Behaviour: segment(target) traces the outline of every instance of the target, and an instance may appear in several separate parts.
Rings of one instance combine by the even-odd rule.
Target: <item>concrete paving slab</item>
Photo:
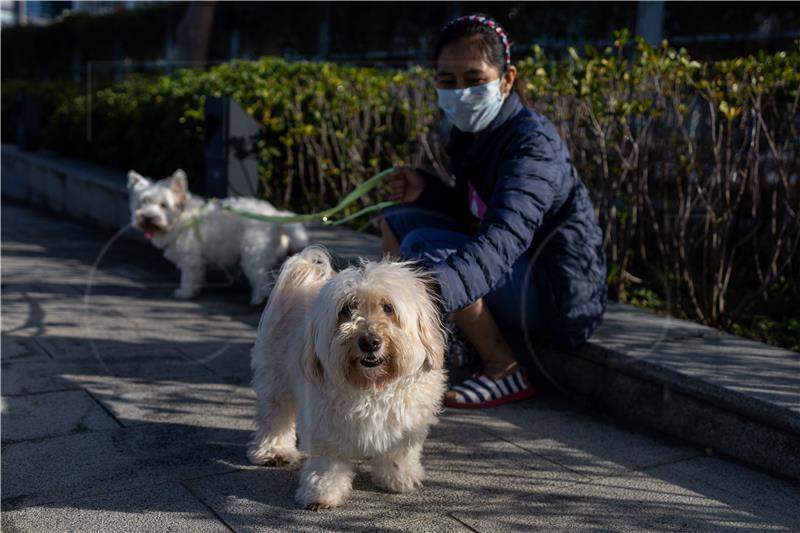
[[[423,451],[423,464],[427,473],[426,487],[430,489],[424,500],[444,507],[450,511],[473,506],[476,501],[489,502],[496,499],[503,500],[537,492],[558,485],[569,485],[586,479],[581,474],[510,443],[485,434],[467,434],[458,438],[451,434],[443,437],[432,436],[426,441]]]
[[[316,512],[300,509],[293,496],[298,484],[297,470],[271,469],[236,473],[206,478],[188,483],[192,491],[210,507],[235,531],[281,532],[374,531],[466,532],[471,530],[446,515],[435,505],[423,503],[429,491],[425,488],[416,496],[389,494],[368,486],[358,478],[351,498],[343,508]]]
[[[72,376],[73,380],[85,388],[113,414],[126,427],[143,424],[160,422],[190,426],[241,430],[249,432],[254,429],[255,395],[249,385],[236,385],[223,382],[208,382],[201,378],[178,381],[137,379],[99,376]]]
[[[23,442],[4,446],[2,456],[3,510],[24,507],[130,488],[149,486],[154,484],[225,472],[246,467],[245,445],[249,436],[247,431],[200,428],[178,424],[163,423],[78,434],[52,438],[39,442]]]
[[[445,408],[439,417],[439,423],[433,426],[431,430],[432,435],[463,438],[474,433],[486,433],[490,435],[504,432],[517,432],[521,427],[534,431],[541,420],[578,413],[583,409],[576,403],[563,399],[554,398],[552,394],[548,394],[528,400],[484,410],[472,410]]]
[[[170,344],[157,342],[153,343],[141,343],[94,340],[78,337],[51,337],[38,340],[43,346],[60,363],[84,364],[88,367],[101,367],[105,374],[121,376],[138,376],[144,378],[155,377],[170,378],[186,376],[211,375],[211,370],[184,355]]]
[[[42,309],[42,316],[36,318],[46,318],[44,311],[51,311],[55,306],[60,305],[69,306],[69,308],[64,307],[65,311],[71,309],[74,317],[79,299],[79,294],[70,292],[66,294],[51,292],[40,292],[46,288],[37,283],[28,283],[22,284],[6,283],[4,274],[2,297],[3,305],[21,305],[25,304],[28,307],[36,307]]]
[[[298,483],[297,468],[263,468],[211,477],[188,483],[192,490],[220,516],[235,529],[266,531],[279,530],[305,531],[355,529],[403,531],[422,529],[436,531],[460,526],[446,518],[449,512],[474,508],[476,504],[491,506],[497,501],[502,501],[555,485],[570,485],[583,478],[551,462],[544,460],[506,442],[478,434],[462,442],[431,437],[425,444],[422,460],[428,474],[424,486],[419,492],[404,494],[390,494],[373,485],[369,479],[368,464],[358,462],[353,494],[343,508],[316,513],[305,512],[293,499]]]
[[[242,382],[249,382],[252,377],[252,370],[250,366],[250,353],[254,342],[216,342],[182,343],[176,346],[184,355],[210,369],[216,374],[222,376],[239,376]]]
[[[147,337],[168,338],[169,332],[173,332],[174,338],[183,341],[195,342],[234,339],[241,336],[243,341],[255,340],[255,333],[250,325],[244,324],[239,320],[232,320],[228,318],[216,320],[214,315],[198,313],[175,318],[176,327],[170,328],[170,322],[158,321],[146,317],[142,320],[137,321],[143,328],[143,335]],[[208,327],[210,323],[214,324],[213,328]]]
[[[92,305],[99,307],[103,306],[116,307],[120,314],[138,322],[158,321],[162,319],[183,318],[188,314],[194,313],[198,315],[198,300],[178,300],[165,292],[164,296],[145,293],[123,297],[116,295],[92,295],[90,300]],[[229,316],[213,308],[208,310],[221,318],[229,319]]]
[[[24,277],[21,281],[19,276],[15,279],[11,277],[3,282],[3,290],[12,293],[29,293],[34,295],[39,294],[53,295],[63,297],[76,298],[82,295],[82,286],[84,279],[81,275],[78,280],[59,280],[58,282],[30,281],[34,279],[39,280],[46,279],[58,274],[48,270],[43,270],[39,272],[32,271],[28,268],[24,268]]]
[[[783,516],[790,527],[796,531],[800,531],[800,514],[797,508],[800,501],[800,483],[776,478],[761,472],[715,457],[702,457],[654,467],[645,470],[646,474],[683,487],[690,487],[697,492],[725,503],[735,508],[745,510],[755,515],[766,513],[768,517]]]
[[[186,342],[222,339],[237,335],[252,335],[250,328],[244,327],[241,322],[232,320],[228,317],[215,316],[210,313],[204,313],[196,308],[188,311],[176,313],[160,312],[151,307],[125,310],[126,317],[137,325],[138,329],[136,341]],[[170,323],[175,323],[175,328],[169,328]],[[209,327],[209,323],[213,323],[214,327]],[[195,307],[199,304],[192,302]]]
[[[252,326],[248,326],[240,321],[218,321],[201,315],[184,317],[172,320],[168,318],[158,321],[152,319],[136,320],[137,329],[124,339],[133,342],[195,343],[204,342],[253,342],[255,338],[255,332]]]
[[[10,443],[98,430],[118,428],[117,422],[93,399],[84,390],[52,392],[19,396],[6,396],[2,414],[2,440],[4,445]]]
[[[493,428],[486,431],[522,448],[586,476],[607,476],[623,470],[645,468],[653,465],[667,463],[701,455],[701,450],[683,445],[663,437],[657,440],[654,436],[640,433],[627,428],[599,413],[567,414],[546,418],[534,423],[515,425],[510,428]],[[497,416],[502,419],[504,412],[498,412]]]
[[[27,355],[29,350],[17,341],[3,335],[1,339],[0,350],[3,359],[19,358],[20,356]]]
[[[85,359],[96,359],[111,360],[128,357],[134,355],[168,357],[181,355],[174,345],[165,338],[156,336],[149,339],[144,337],[136,338],[128,338],[112,337],[106,329],[104,336],[99,331],[90,336],[84,335],[85,329],[73,329],[70,335],[60,335],[51,334],[37,340],[56,361],[79,361]]]
[[[173,379],[195,377],[210,377],[214,374],[207,368],[180,355],[159,355],[159,351],[155,351],[150,355],[138,355],[134,354],[122,356],[109,357],[108,352],[99,351],[100,357],[91,357],[91,350],[87,349],[85,353],[88,356],[77,360],[67,361],[67,366],[63,368],[65,379],[71,381],[74,375],[92,375],[126,377],[136,377],[144,379],[156,379],[160,378]],[[75,373],[69,373],[70,362],[78,364]]]
[[[70,363],[56,362],[49,358],[41,359],[3,362],[0,377],[2,384],[1,390],[3,395],[18,395],[76,389],[81,387],[67,376],[84,373],[92,375],[101,375],[106,373],[106,369],[99,365],[90,365],[83,363]]]
[[[80,318],[81,308],[78,303],[71,316],[54,317],[53,313],[48,313],[42,323],[43,327],[41,331],[36,334],[37,341],[53,359],[62,360],[79,359],[86,356],[80,352],[85,351],[87,343],[102,344],[116,347],[121,350],[125,350],[125,344],[132,344],[147,338],[141,331],[140,327],[137,323],[126,318],[118,318],[108,317],[98,320],[93,320],[90,325]]]
[[[4,362],[18,362],[22,361],[27,362],[33,361],[50,362],[52,360],[44,350],[39,345],[35,340],[28,338],[21,338],[2,334],[2,346],[0,346],[0,359]]]
[[[137,531],[184,531],[217,533],[231,531],[200,502],[178,483],[165,484],[115,492],[13,511],[2,512],[2,529],[8,533],[21,532],[39,533],[45,531],[49,533],[70,533],[78,531],[86,533],[111,533]]]
[[[29,299],[11,301],[3,291],[2,306],[2,318],[0,321],[3,335],[11,335],[18,339],[27,338],[32,338],[43,333],[45,329],[41,323],[41,319],[43,312],[38,302],[27,300]]]
[[[40,243],[33,243],[6,241],[2,243],[2,252],[8,253],[12,252],[16,255],[28,254],[33,255],[44,255],[48,249]],[[20,209],[19,212],[26,212]],[[3,209],[7,208],[4,204]]]
[[[134,354],[109,358],[107,350],[98,350],[100,365],[96,364],[97,359],[92,360],[93,364],[80,370],[84,375],[96,371],[97,366],[101,366],[102,372],[98,375],[108,375],[120,377],[137,377],[143,379],[179,379],[199,377],[209,377],[214,374],[205,367],[179,355],[159,355],[159,351],[155,350],[144,355]]]
[[[554,531],[613,531],[636,532],[669,531],[791,531],[790,525],[784,517],[767,513],[755,514],[735,508],[690,489],[675,485],[644,474],[628,473],[622,476],[606,478],[565,486],[552,486],[549,490],[526,494],[514,500],[496,502],[491,506],[476,505],[473,509],[453,512],[452,516],[478,532],[529,531],[533,530]]]

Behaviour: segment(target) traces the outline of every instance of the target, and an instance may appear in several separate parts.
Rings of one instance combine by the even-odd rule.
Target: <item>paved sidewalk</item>
[[[300,510],[291,497],[298,481],[296,469],[249,467],[244,452],[251,428],[253,395],[249,387],[249,352],[260,310],[247,305],[247,287],[231,287],[219,276],[198,300],[182,303],[171,298],[178,274],[153,248],[122,239],[111,245],[94,275],[91,269],[109,235],[4,201],[2,217],[2,531],[312,531],[337,530],[456,531],[583,530],[662,531],[798,531],[799,486],[704,453],[700,449],[623,424],[565,397],[544,390],[532,401],[481,412],[445,411],[426,444],[424,460],[429,476],[423,491],[408,495],[389,495],[373,487],[361,469],[352,498],[343,509],[317,513]],[[343,255],[374,254],[375,242],[347,235],[337,248]],[[316,234],[331,245],[337,243],[338,235],[328,230]],[[93,281],[87,306],[85,297],[90,274]]]

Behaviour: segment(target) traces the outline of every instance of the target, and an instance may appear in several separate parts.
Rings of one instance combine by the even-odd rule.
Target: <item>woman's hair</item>
[[[511,63],[510,48],[510,40],[507,34],[497,22],[484,14],[475,14],[456,18],[448,23],[442,30],[436,43],[434,54],[434,62],[438,61],[439,56],[444,48],[451,43],[464,39],[473,39],[480,45],[485,61],[497,68],[502,77]],[[518,75],[514,83],[513,89],[518,95],[524,106],[528,104],[524,84]]]

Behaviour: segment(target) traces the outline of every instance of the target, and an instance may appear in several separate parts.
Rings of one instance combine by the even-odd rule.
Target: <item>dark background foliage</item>
[[[468,9],[498,16],[516,41],[514,56],[534,106],[553,120],[568,143],[580,175],[590,188],[605,238],[611,297],[800,350],[800,228],[798,224],[800,99],[800,46],[787,38],[800,27],[800,9],[792,3],[665,3],[664,33],[680,46],[648,46],[612,29],[635,26],[637,3],[303,3],[217,3],[205,64],[184,70],[172,61],[186,4],[167,4],[100,17],[72,16],[53,26],[3,29],[2,141],[15,141],[15,96],[20,90],[36,96],[42,104],[44,148],[123,170],[134,168],[153,177],[167,176],[178,166],[187,170],[196,188],[203,175],[203,109],[206,96],[230,95],[262,125],[258,146],[261,194],[280,206],[306,212],[328,207],[369,176],[390,165],[402,163],[426,167],[446,178],[447,167],[428,65],[431,40],[443,22]],[[375,203],[380,193],[363,197],[362,204]]]

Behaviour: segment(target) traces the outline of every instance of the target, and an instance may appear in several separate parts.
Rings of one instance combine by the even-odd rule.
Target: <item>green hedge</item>
[[[230,95],[264,126],[259,146],[264,193],[279,203],[299,209],[318,209],[379,170],[395,163],[420,164],[442,150],[429,129],[438,122],[429,73],[421,69],[391,72],[324,63],[290,62],[266,57],[259,61],[236,61],[205,71],[182,70],[171,76],[148,78],[136,76],[106,89],[64,98],[49,117],[45,131],[46,145],[66,155],[88,159],[120,169],[135,168],[153,176],[165,175],[180,166],[188,171],[191,180],[202,178],[203,105],[206,95]]]
[[[535,107],[553,120],[570,147],[576,167],[590,189],[605,237],[613,297],[634,301],[642,294],[658,294],[672,312],[731,330],[750,310],[767,308],[771,286],[785,280],[786,305],[769,311],[770,316],[797,316],[800,277],[798,207],[800,100],[800,42],[790,51],[715,62],[696,62],[683,50],[630,41],[626,32],[619,32],[614,45],[603,50],[570,51],[567,61],[551,61],[538,49],[517,65]],[[202,145],[203,107],[205,95],[231,95],[263,125],[259,148],[264,195],[278,205],[304,211],[331,205],[347,191],[385,166],[401,163],[425,166],[446,175],[446,163],[438,133],[441,116],[436,107],[431,72],[422,68],[394,71],[265,58],[258,61],[236,61],[205,71],[186,70],[155,78],[135,77],[88,95],[65,92],[45,127],[46,145],[65,154],[84,158],[125,170],[132,167],[152,176],[164,176],[180,166],[195,180],[203,175]],[[87,115],[91,117],[91,142],[87,141]]]

